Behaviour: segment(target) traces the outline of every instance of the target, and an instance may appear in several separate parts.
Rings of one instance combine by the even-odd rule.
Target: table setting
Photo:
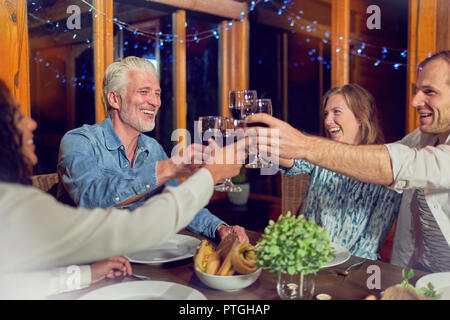
[[[381,299],[385,290],[406,283],[410,286],[417,282],[416,287],[426,287],[430,282],[434,285],[440,299],[449,299],[448,294],[449,276],[447,272],[441,275],[431,274],[417,270],[406,275],[402,268],[388,263],[365,259],[351,255],[345,247],[331,242],[327,244],[330,255],[315,272],[304,276],[313,280],[313,287],[308,287],[308,294],[303,297],[296,296],[288,297],[280,293],[280,284],[279,273],[273,272],[266,266],[257,263],[246,275],[235,272],[231,276],[211,275],[196,269],[195,258],[201,243],[208,242],[212,248],[211,253],[221,247],[202,236],[183,230],[159,246],[147,251],[128,255],[133,266],[133,275],[117,279],[105,279],[85,289],[49,297],[49,299],[112,300],[260,300],[304,299],[309,300],[348,300]],[[261,246],[264,233],[247,230],[250,241],[246,250],[249,252]],[[377,266],[381,271],[380,288],[369,288],[367,284],[371,273],[367,271]],[[298,282],[288,282],[286,287],[297,292],[302,283]],[[223,259],[217,269],[224,263]],[[240,251],[245,256],[245,250]]]
[[[450,273],[429,274],[418,270],[406,271],[400,267],[383,262],[353,256],[344,245],[332,242],[326,230],[312,221],[307,221],[303,215],[296,216],[288,212],[279,216],[277,221],[270,220],[262,233],[246,230],[251,243],[241,243],[231,234],[217,244],[199,235],[183,230],[163,243],[147,250],[126,255],[133,267],[133,274],[119,279],[106,279],[86,289],[56,296],[50,299],[111,300],[362,300],[395,299],[404,295],[406,290],[412,299],[450,299]],[[200,116],[196,124],[196,134],[200,136],[203,146],[213,147],[211,139],[221,147],[246,137],[245,117],[257,113],[273,114],[272,100],[259,98],[255,89],[229,92],[229,107],[231,118],[220,116]],[[270,168],[273,164],[259,152],[256,144],[250,144],[247,151],[249,155],[245,162],[245,169]],[[226,179],[213,187],[217,192],[243,192],[239,185],[235,185],[231,179]],[[412,281],[417,281],[416,287],[412,285]]]

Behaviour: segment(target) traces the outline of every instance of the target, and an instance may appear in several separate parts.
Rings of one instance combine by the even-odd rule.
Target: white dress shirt
[[[414,233],[412,221],[411,201],[415,189],[424,189],[425,199],[443,235],[450,246],[450,131],[439,135],[423,133],[417,129],[398,142],[385,145],[389,150],[394,176],[394,182],[390,187],[398,192],[403,192],[403,196],[396,228],[391,263],[401,266],[406,266],[414,250]]]
[[[90,263],[114,256],[125,255],[145,250],[166,241],[174,234],[187,226],[201,208],[206,206],[213,192],[213,178],[207,169],[201,169],[178,187],[167,187],[162,194],[153,197],[132,213],[115,208],[90,210],[83,208],[73,208],[59,203],[51,196],[34,187],[8,183],[0,183],[0,252],[2,259],[0,266],[0,296],[8,296],[8,287],[1,284],[9,282],[5,275],[39,271],[45,272],[51,268]],[[47,274],[35,282],[40,283],[49,276]]]

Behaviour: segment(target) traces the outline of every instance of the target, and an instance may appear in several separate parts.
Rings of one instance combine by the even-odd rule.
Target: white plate
[[[201,241],[194,237],[178,234],[176,234],[166,242],[158,246],[151,249],[126,256],[130,262],[146,264],[158,264],[181,260],[194,256],[197,247]]]
[[[436,292],[441,295],[441,300],[450,300],[450,272],[441,272],[437,273],[434,273],[426,275],[420,278],[416,283],[416,288],[426,287],[430,283],[433,285]]]
[[[192,288],[175,283],[162,281],[132,281],[128,282],[124,282],[104,287],[90,292],[78,299],[80,300],[207,300],[207,298],[200,292]]]
[[[335,253],[334,254],[334,258],[329,262],[325,265],[320,268],[324,268],[336,266],[341,264],[347,261],[351,256],[350,252],[344,247],[340,245],[335,243],[331,243],[331,245],[334,249]]]

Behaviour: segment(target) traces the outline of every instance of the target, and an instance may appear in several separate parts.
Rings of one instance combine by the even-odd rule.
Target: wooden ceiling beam
[[[247,12],[247,4],[238,2],[231,0],[145,0],[148,2],[158,3],[161,4],[168,5],[182,9],[196,11],[231,19],[241,19],[241,11]]]

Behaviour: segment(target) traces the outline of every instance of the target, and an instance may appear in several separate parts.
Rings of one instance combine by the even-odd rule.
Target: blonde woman
[[[301,212],[307,219],[312,220],[321,225],[329,232],[332,241],[345,247],[354,255],[374,260],[379,259],[379,250],[392,226],[395,217],[399,209],[401,199],[401,195],[381,185],[364,183],[314,165],[304,160],[295,159],[291,168],[281,169],[287,175],[308,174],[310,178],[310,184],[301,208]],[[326,137],[342,143],[355,145],[368,144],[379,144],[384,142],[384,138],[380,129],[376,113],[376,104],[371,94],[357,84],[349,84],[342,87],[334,88],[330,90],[324,95],[321,110],[324,116],[324,132]]]

